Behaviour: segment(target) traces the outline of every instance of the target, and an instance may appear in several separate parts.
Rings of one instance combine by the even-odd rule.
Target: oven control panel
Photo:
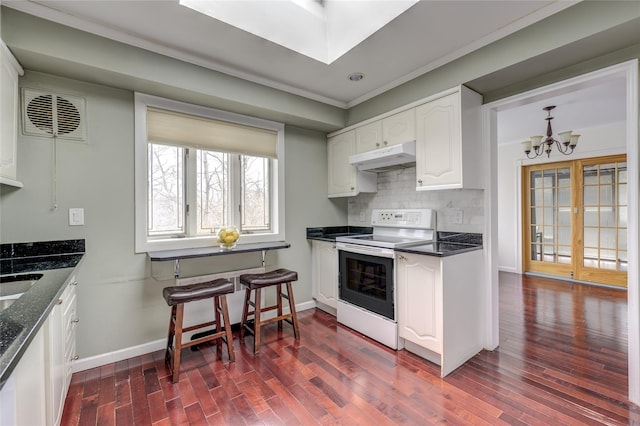
[[[373,209],[372,214],[372,226],[382,226],[407,228],[430,229],[435,229],[436,224],[435,219],[435,211],[432,209]]]

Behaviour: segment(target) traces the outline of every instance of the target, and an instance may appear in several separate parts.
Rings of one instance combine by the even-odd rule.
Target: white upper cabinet
[[[413,108],[408,110],[395,114],[382,120],[382,124],[383,146],[390,146],[412,141],[416,140],[415,108]]]
[[[484,180],[482,167],[483,161],[481,147],[481,112],[482,96],[461,85],[458,91],[427,103],[416,108],[416,190],[423,190],[462,188],[482,188]]]
[[[459,86],[434,97],[408,105],[405,110],[362,124],[355,125],[348,130],[328,138],[328,197],[354,196],[362,192],[377,192],[376,172],[360,172],[348,162],[348,156],[413,141],[416,141],[416,190],[430,190],[464,188],[482,189],[484,185],[484,178],[481,123],[482,96],[464,86]]]
[[[415,109],[413,108],[362,126],[355,129],[356,135],[356,153],[360,153],[415,140]]]
[[[382,143],[382,121],[380,120],[364,125],[355,129],[356,141],[356,153],[360,153],[369,151],[380,148]]]
[[[377,188],[377,174],[368,172],[360,172],[348,162],[348,156],[355,154],[356,139],[355,130],[351,130],[328,138],[327,142],[328,156],[328,197],[335,197],[354,196],[361,192],[376,192]]]
[[[22,68],[13,56],[3,41],[0,39],[0,91],[1,95],[0,102],[0,183],[13,186],[22,187],[21,183],[16,181],[17,175],[17,143],[19,100],[18,77],[24,73]]]

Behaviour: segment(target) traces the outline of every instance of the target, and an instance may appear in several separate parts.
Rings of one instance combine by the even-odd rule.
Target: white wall
[[[24,183],[24,189],[13,189],[2,186],[0,223],[2,243],[85,238],[87,253],[78,274],[78,313],[80,320],[77,335],[77,349],[81,358],[99,355],[166,338],[169,310],[161,295],[163,287],[173,285],[172,262],[150,263],[146,254],[134,254],[134,113],[132,92],[29,71],[20,81],[21,87],[34,87],[86,98],[88,143],[58,142],[58,210],[52,210],[52,154],[53,144],[52,139],[18,136],[18,179]],[[326,139],[324,133],[285,126],[285,213],[286,241],[292,245],[290,249],[269,252],[267,260],[270,265],[278,265],[299,271],[299,281],[293,286],[297,303],[312,302],[310,248],[306,238],[306,228],[309,224],[344,225],[347,211],[346,201],[331,201],[327,199]],[[181,261],[181,273],[186,276],[224,271],[259,265],[260,253]],[[68,210],[71,206],[85,208],[85,226],[68,226]]]
[[[578,146],[572,155],[566,156],[560,154],[554,149],[549,159],[544,155],[533,160],[527,159],[519,142],[498,145],[498,264],[499,270],[511,272],[520,272],[521,268],[518,259],[518,255],[521,251],[521,231],[518,226],[521,199],[519,198],[520,170],[522,165],[535,164],[624,153],[626,151],[625,122],[621,122],[595,128],[581,129],[575,129],[575,133],[581,134]],[[500,120],[500,114],[498,114],[498,124]]]
[[[362,193],[355,197],[348,198],[348,223],[352,226],[370,226],[372,209],[389,208],[431,208],[436,210],[437,231],[482,233],[484,224],[484,200],[483,190],[463,189],[428,191],[416,191],[416,167],[388,171],[378,174],[377,193]],[[361,220],[361,213],[364,213],[364,220]]]

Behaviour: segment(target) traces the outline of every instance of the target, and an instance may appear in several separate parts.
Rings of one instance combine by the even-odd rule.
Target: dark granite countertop
[[[33,286],[8,307],[0,312],[0,390],[9,377],[17,364],[53,308],[57,300],[64,290],[64,284],[68,282],[75,270],[82,260],[85,249],[85,240],[67,240],[46,242],[0,244],[0,286],[3,278],[9,275],[25,274],[35,272],[43,275]]]
[[[370,234],[373,232],[372,227],[341,226],[332,226],[330,227],[317,227],[307,228],[307,239],[323,241],[335,242],[337,236],[348,236],[355,235]]]
[[[266,242],[264,243],[258,243],[238,244],[233,249],[229,250],[222,249],[218,246],[201,248],[155,251],[147,253],[151,261],[172,261],[184,259],[212,256],[226,255],[262,251],[266,251],[280,249],[289,248],[291,244],[284,242]]]
[[[466,233],[438,232],[436,242],[423,244],[415,246],[403,247],[396,248],[395,251],[441,257],[445,257],[483,249],[482,240],[482,234]]]

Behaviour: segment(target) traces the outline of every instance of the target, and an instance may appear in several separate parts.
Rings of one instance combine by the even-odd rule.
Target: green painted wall
[[[88,133],[88,143],[58,141],[57,209],[52,211],[52,164],[53,142],[49,139],[20,136],[18,143],[18,179],[24,183],[24,188],[16,190],[2,186],[0,228],[1,243],[86,238],[87,254],[78,275],[78,314],[81,322],[78,328],[77,347],[81,358],[97,355],[165,338],[168,319],[168,309],[161,295],[163,286],[173,285],[171,263],[154,265],[153,274],[146,254],[134,254],[134,116],[132,92],[29,71],[20,81],[21,87],[39,88],[86,98]],[[326,199],[327,183],[325,133],[287,126],[285,130],[285,152],[286,240],[293,246],[289,249],[268,254],[268,263],[298,270],[300,279],[295,288],[296,302],[311,301],[311,281],[310,246],[306,239],[305,228],[312,225],[341,225],[346,223],[346,200],[333,201]],[[180,270],[186,275],[203,274],[259,265],[259,255],[233,255],[218,259],[183,261]],[[67,224],[69,207],[83,207],[85,211],[85,226],[72,227]]]

